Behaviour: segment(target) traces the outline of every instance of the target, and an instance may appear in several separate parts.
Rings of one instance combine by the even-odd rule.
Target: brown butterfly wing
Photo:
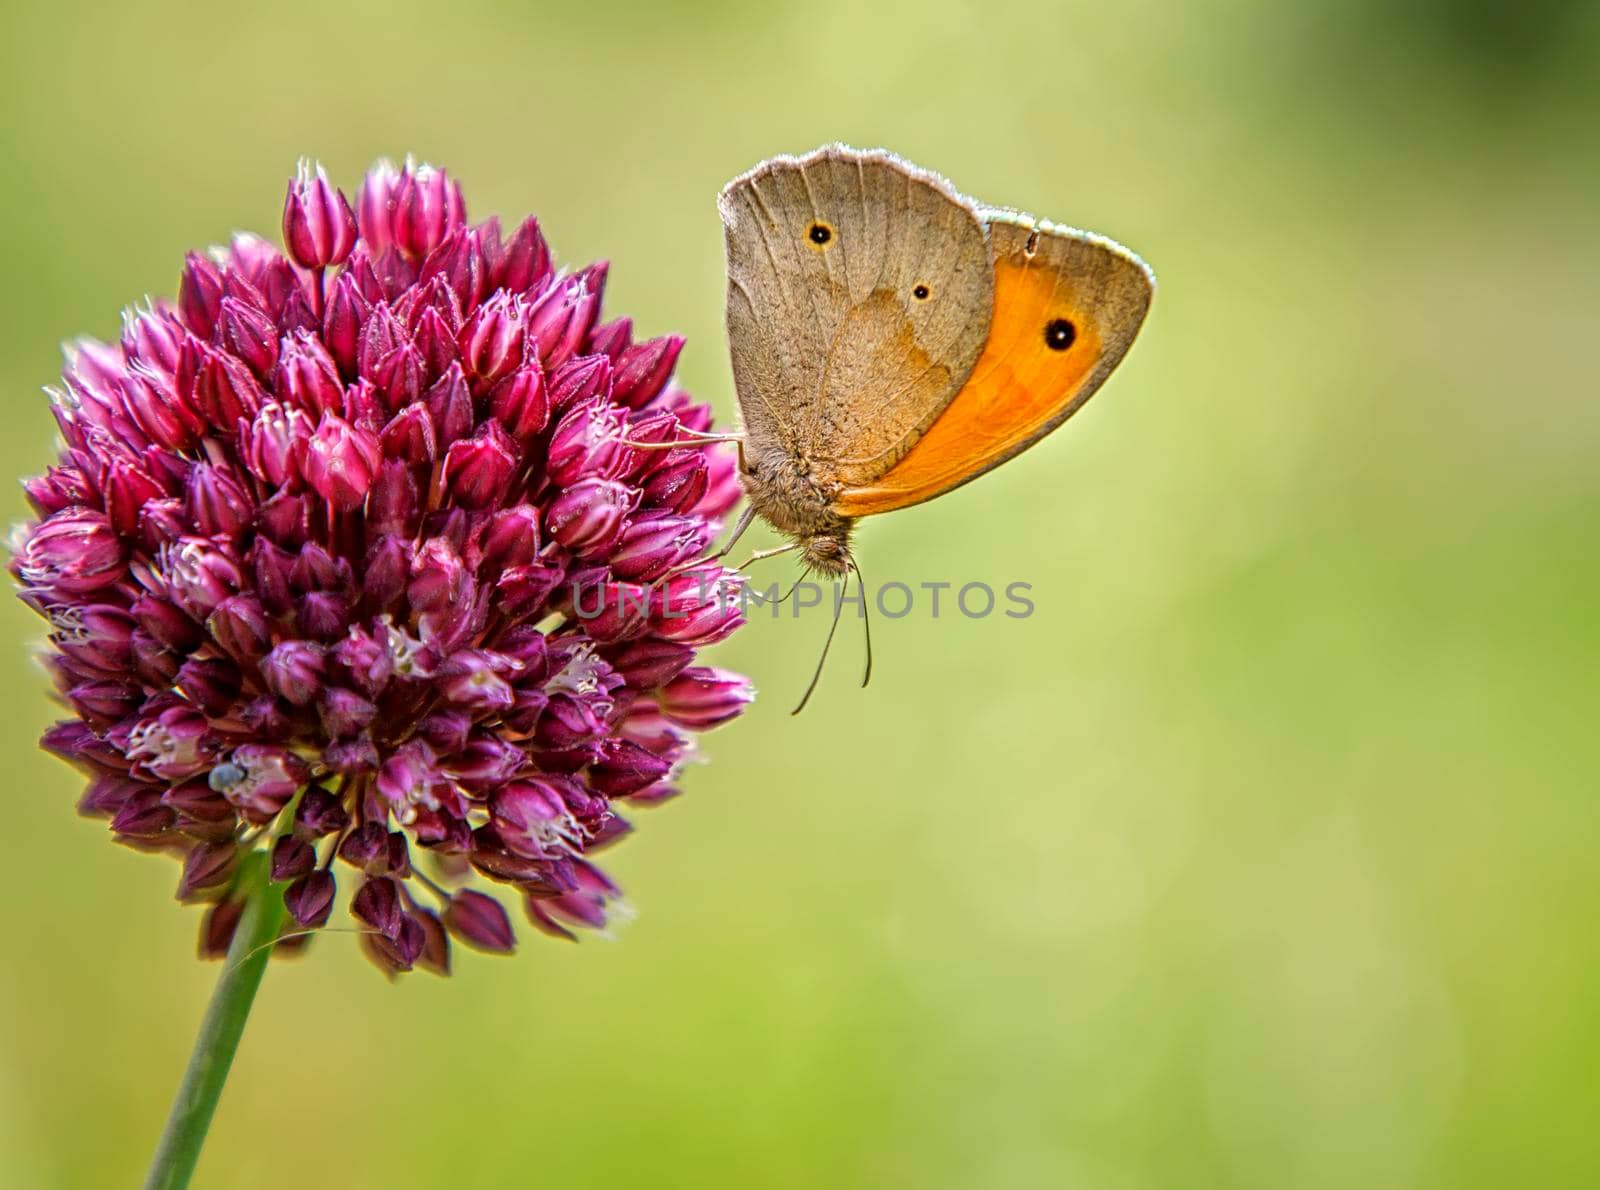
[[[1141,326],[1154,292],[1154,276],[1136,256],[1105,238],[1005,212],[990,212],[995,278],[994,312],[986,347],[963,388],[894,467],[873,480],[848,487],[833,503],[836,514],[851,518],[889,511],[928,500],[987,472],[1031,446],[1081,408],[1122,359]]]
[[[991,315],[993,276],[986,229],[974,206],[939,179],[887,153],[830,146],[798,159],[776,157],[730,183],[720,197],[729,272],[727,323],[736,389],[750,449],[757,455],[774,448],[809,461],[819,481],[865,484],[894,465],[958,392],[982,351]]]

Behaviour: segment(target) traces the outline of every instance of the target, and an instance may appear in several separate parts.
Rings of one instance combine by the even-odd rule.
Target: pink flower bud
[[[612,382],[612,373],[610,361],[604,355],[587,355],[568,360],[555,369],[549,383],[549,399],[552,409],[563,414],[573,408],[609,394]]]
[[[611,664],[630,686],[640,690],[654,690],[673,678],[687,667],[696,654],[690,645],[653,638],[646,638],[627,643],[607,651],[606,655]]]
[[[534,858],[541,858],[566,854],[581,840],[581,830],[569,811],[554,778],[531,778],[509,784],[492,794],[489,804],[491,819],[505,845],[515,853]]]
[[[486,391],[496,382],[523,364],[526,333],[526,311],[520,299],[501,291],[493,296],[473,313],[462,328],[458,342],[461,359],[466,370],[475,380],[479,391]]]
[[[328,736],[335,739],[354,735],[369,726],[377,716],[377,706],[353,691],[334,686],[325,691],[318,707],[322,725]]]
[[[244,582],[244,575],[236,558],[208,538],[182,537],[163,549],[158,559],[166,576],[171,597],[178,607],[197,620],[204,620],[223,599],[239,592]]]
[[[564,568],[557,564],[538,562],[533,564],[508,568],[497,577],[494,585],[496,606],[506,615],[521,617],[529,614],[546,603],[550,596],[560,585],[565,575]]]
[[[270,870],[271,879],[276,882],[295,881],[307,876],[315,870],[317,862],[316,851],[307,840],[291,835],[286,835],[279,838],[272,847]]]
[[[520,369],[498,382],[490,394],[489,411],[519,443],[526,445],[549,423],[550,409],[542,369],[534,363]]]
[[[351,775],[364,775],[375,771],[379,766],[381,759],[376,746],[368,736],[363,735],[348,739],[332,741],[323,750],[323,759],[330,772]]]
[[[726,722],[737,716],[754,699],[755,693],[748,679],[736,673],[713,667],[690,667],[666,684],[660,695],[661,709],[671,720],[691,730],[704,731]]]
[[[325,346],[314,335],[302,330],[287,340],[278,363],[278,391],[293,405],[315,420],[324,412],[340,410],[343,401],[344,389],[336,362]]]
[[[236,866],[238,848],[232,841],[212,843],[199,843],[187,854],[176,896],[181,900],[190,899],[200,892],[220,887],[231,879]]]
[[[451,935],[474,948],[491,953],[509,953],[514,950],[515,940],[509,917],[499,901],[476,891],[464,890],[453,897],[444,913],[444,922]]]
[[[279,333],[273,322],[255,306],[231,297],[225,297],[221,300],[216,334],[221,345],[248,365],[257,377],[265,379],[271,375],[279,355]]]
[[[612,388],[613,399],[632,408],[641,408],[657,396],[670,378],[684,344],[683,337],[668,335],[629,347],[623,352],[615,370]]]
[[[437,440],[432,418],[425,405],[417,402],[403,406],[384,428],[380,436],[380,445],[387,456],[401,459],[414,467],[431,461],[437,456]]]
[[[297,549],[310,535],[310,518],[313,506],[326,519],[326,505],[314,491],[292,491],[287,489],[268,498],[256,515],[256,523],[261,529],[262,537],[288,549]]]
[[[451,329],[446,317],[431,306],[422,311],[413,336],[413,344],[422,362],[424,377],[430,382],[443,373],[445,369],[458,360],[457,335]]]
[[[308,929],[318,929],[329,919],[336,891],[335,879],[331,873],[325,870],[319,870],[304,876],[294,882],[284,893],[285,904],[290,915],[300,927]]]
[[[191,402],[179,399],[172,382],[140,365],[133,365],[121,379],[122,405],[131,423],[146,441],[170,451],[180,452],[190,449],[197,440],[202,423],[199,412]],[[130,441],[129,446],[140,447],[145,443]]]
[[[442,538],[431,538],[416,550],[412,563],[410,581],[407,588],[407,597],[412,607],[421,611],[436,611],[444,609],[461,598],[466,578],[466,570],[459,555],[449,541]]]
[[[626,797],[639,792],[661,780],[670,772],[672,765],[669,760],[628,740],[614,739],[605,743],[600,760],[589,768],[589,784],[591,789],[608,797]]]
[[[305,781],[307,775],[306,764],[295,754],[281,745],[247,744],[235,749],[227,760],[212,768],[210,785],[242,811],[251,821],[265,822],[278,813]]]
[[[220,719],[230,710],[241,689],[242,679],[238,667],[225,659],[191,657],[178,668],[175,678],[176,687],[208,716]]]
[[[540,286],[550,274],[550,253],[536,218],[530,216],[519,227],[507,244],[494,281],[496,286],[516,294],[526,294]]]
[[[462,228],[451,233],[428,255],[419,272],[419,284],[437,278],[443,281],[464,307],[470,308],[478,303],[487,291],[486,266],[479,230]]]
[[[166,492],[164,487],[142,465],[127,459],[112,459],[106,469],[104,492],[106,496],[106,517],[123,537],[133,537],[139,527],[139,513],[144,512],[144,506]]]
[[[298,288],[298,281],[290,264],[274,245],[251,233],[238,233],[232,239],[226,252],[223,283],[224,295],[238,298],[264,312],[278,311]]]
[[[83,502],[81,495],[74,490],[79,486],[77,474],[70,475],[58,467],[50,467],[44,475],[25,479],[23,483],[24,492],[39,517],[47,517],[73,504]]]
[[[582,271],[566,281],[552,285],[533,306],[529,318],[529,335],[546,370],[551,370],[577,353],[595,323],[605,282],[607,266],[602,262]]]
[[[194,618],[182,611],[171,601],[152,594],[145,594],[135,601],[130,610],[142,629],[155,640],[175,651],[186,652],[196,647],[203,638],[201,631]]]
[[[680,514],[690,514],[706,496],[708,484],[708,469],[700,449],[687,449],[666,452],[667,457],[652,470],[643,481],[642,489],[647,503]]]
[[[185,346],[176,383],[182,388],[186,383],[191,405],[203,420],[222,434],[231,434],[237,422],[251,418],[264,402],[266,395],[245,362],[226,352],[221,352],[194,341]]]
[[[369,431],[351,424],[332,412],[324,412],[310,446],[305,465],[306,478],[321,496],[339,508],[354,509],[364,503],[382,457],[377,437]]]
[[[236,662],[253,662],[260,658],[270,643],[270,624],[264,607],[259,598],[252,594],[240,594],[228,598],[219,603],[206,621],[207,628],[213,638]]]
[[[132,663],[132,635],[137,622],[130,612],[110,604],[60,605],[51,610],[52,642],[67,656],[108,677],[116,677]]]
[[[380,930],[377,934],[365,934],[361,940],[364,952],[380,969],[396,972],[409,971],[423,953],[427,944],[427,936],[417,918],[401,910],[391,926],[392,933]],[[373,919],[370,915],[375,912],[370,902],[362,903],[362,894],[376,882],[369,882],[352,903],[352,912],[371,925]]]
[[[385,396],[378,388],[373,379],[362,377],[345,389],[341,415],[352,425],[377,434],[393,412],[385,406]],[[385,379],[395,379],[394,373],[389,373]]]
[[[640,584],[604,581],[584,582],[574,577],[571,581],[572,609],[587,635],[595,640],[609,643],[637,637],[649,626],[653,599],[651,588]]]
[[[519,452],[515,443],[495,421],[487,421],[474,438],[454,442],[446,454],[443,470],[444,481],[453,501],[459,508],[477,509],[491,507],[502,498],[516,472]]]
[[[559,485],[569,486],[585,478],[617,479],[626,474],[634,462],[635,451],[620,441],[625,435],[625,422],[617,408],[596,399],[568,410],[553,431],[548,450],[547,475]]]
[[[417,400],[423,389],[426,372],[426,362],[420,351],[411,342],[402,342],[378,361],[372,371],[371,376],[375,390],[381,399],[383,411],[392,413]]]
[[[527,565],[537,557],[540,543],[538,510],[532,504],[522,504],[494,513],[486,528],[481,548],[482,567],[491,572],[500,572],[512,567]]]
[[[392,534],[378,538],[368,550],[362,581],[362,596],[378,608],[386,608],[398,599],[405,589],[412,559],[412,550],[405,540]],[[359,630],[351,628],[352,635]]]
[[[578,886],[575,891],[543,898],[530,893],[524,903],[528,919],[535,927],[558,938],[573,939],[568,925],[597,929],[603,928],[607,922],[607,905],[620,895],[620,890],[593,866],[582,861],[573,863],[573,881]]]
[[[221,272],[213,262],[200,254],[190,252],[186,259],[179,290],[179,308],[182,319],[191,333],[203,339],[212,335],[220,307],[222,292]]]
[[[289,184],[283,212],[283,237],[289,256],[298,264],[307,269],[318,269],[343,263],[354,245],[357,232],[354,215],[344,194],[333,187],[321,166],[302,158],[295,179]]]
[[[285,641],[272,649],[261,661],[260,668],[262,679],[270,690],[295,706],[310,705],[321,693],[325,667],[325,651],[322,646],[308,641]]]
[[[745,581],[742,576],[715,566],[704,566],[668,579],[653,599],[651,629],[667,639],[698,645],[710,644],[725,638],[744,622],[739,594]]]
[[[231,829],[238,821],[233,807],[221,795],[211,789],[208,781],[199,777],[168,788],[161,796],[161,801],[176,811],[182,819],[192,822],[201,821],[224,826]]]
[[[405,326],[395,315],[387,301],[379,301],[364,321],[358,346],[357,367],[363,376],[370,377],[376,372],[382,361],[400,345],[409,341],[409,335]]]
[[[362,328],[371,307],[369,302],[361,293],[352,274],[346,270],[337,276],[329,291],[323,318],[323,341],[345,379],[354,377]]]
[[[377,793],[399,811],[420,804],[427,805],[432,799],[433,791],[442,779],[432,749],[423,741],[413,740],[397,749],[380,770],[376,783]]]
[[[361,237],[372,252],[381,251],[393,242],[393,223],[395,202],[401,183],[401,172],[388,160],[380,160],[368,171],[358,194],[359,226]]]
[[[633,325],[631,319],[622,317],[595,327],[589,337],[588,350],[590,354],[604,355],[614,368],[619,361],[623,352],[632,345],[632,333]]]
[[[713,536],[711,525],[700,518],[654,514],[633,520],[624,530],[608,557],[609,566],[620,577],[634,581],[652,580],[703,553]]]
[[[188,514],[203,534],[214,537],[222,536],[236,537],[251,524],[255,510],[254,500],[229,466],[198,463],[191,468],[186,486],[186,506]]]
[[[165,309],[152,308],[145,310],[129,310],[124,313],[121,343],[124,355],[129,363],[142,362],[153,371],[170,379],[175,375],[184,344],[192,339],[180,322]]]
[[[574,749],[600,738],[606,730],[608,705],[591,698],[564,693],[557,693],[551,696],[538,723],[535,739],[541,748],[553,750]]]
[[[453,749],[448,768],[449,776],[471,792],[481,793],[500,787],[528,766],[528,756],[521,745],[483,730],[468,733],[466,740]],[[466,716],[470,727],[470,712],[453,712]]]
[[[459,188],[446,172],[427,164],[415,165],[408,162],[394,194],[392,223],[394,243],[412,258],[424,258],[465,222],[465,208]]]
[[[164,781],[182,780],[210,768],[212,737],[205,717],[189,705],[172,706],[151,718],[143,718],[128,731],[127,755],[139,772]]]
[[[26,586],[42,589],[61,600],[69,600],[104,588],[121,580],[126,573],[124,547],[105,515],[88,509],[69,509],[50,517],[31,532],[13,560],[13,571]]]
[[[349,815],[339,800],[332,794],[320,786],[312,786],[306,792],[297,808],[294,821],[294,830],[297,835],[310,839],[319,838],[342,830],[348,825]]]
[[[395,308],[396,315],[415,338],[431,314],[453,342],[463,324],[463,302],[452,287],[449,278],[425,266],[423,279],[401,297]],[[467,309],[473,308],[477,302],[467,303]]]
[[[264,404],[242,436],[241,444],[252,470],[273,487],[281,487],[300,474],[313,432],[312,423],[299,408],[288,409],[276,403]]]
[[[629,514],[638,506],[640,495],[638,490],[617,481],[602,479],[585,479],[566,489],[550,504],[545,526],[552,538],[568,550],[587,556],[604,556],[621,538]]]
[[[473,404],[469,389],[459,364],[452,363],[422,397],[433,422],[439,447],[444,448],[470,433],[473,425]]]
[[[706,493],[692,511],[709,518],[718,518],[726,514],[738,501],[742,493],[737,471],[737,454],[732,450],[708,450],[702,452],[707,470]]]
[[[519,668],[509,658],[484,650],[470,649],[456,652],[446,659],[439,671],[442,693],[449,702],[481,713],[509,709],[513,702],[513,691],[507,678]]]

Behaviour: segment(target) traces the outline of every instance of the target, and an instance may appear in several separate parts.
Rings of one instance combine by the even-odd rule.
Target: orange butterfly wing
[[[983,474],[1031,446],[1078,410],[1121,360],[1139,330],[1153,294],[1153,278],[1146,266],[1128,251],[1104,238],[1005,213],[988,213],[995,263],[994,305],[988,340],[965,385],[909,452],[886,473],[866,485],[844,488],[832,506],[839,515],[855,518],[924,502]]]

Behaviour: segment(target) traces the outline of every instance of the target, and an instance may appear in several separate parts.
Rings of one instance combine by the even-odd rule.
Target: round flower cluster
[[[449,936],[489,952],[513,949],[513,926],[500,898],[467,886],[475,874],[515,891],[531,924],[553,935],[604,924],[618,889],[588,857],[631,829],[618,807],[667,799],[696,732],[731,719],[753,696],[742,676],[695,664],[697,648],[723,639],[742,623],[734,576],[703,556],[739,492],[731,458],[698,442],[711,429],[711,412],[671,383],[680,337],[634,342],[629,320],[599,321],[606,265],[558,271],[533,217],[505,237],[496,219],[469,225],[459,187],[442,169],[381,163],[365,179],[355,210],[319,169],[302,165],[284,204],[284,253],[252,236],[185,263],[177,303],[128,312],[120,345],[75,344],[52,406],[64,441],[56,464],[25,486],[39,519],[19,530],[11,564],[25,600],[51,623],[49,666],[70,717],[47,731],[43,744],[89,775],[81,810],[107,819],[117,840],[182,859],[179,898],[208,902],[201,953],[224,952],[243,905],[234,879],[247,852],[267,849],[298,940],[328,920],[342,873],[366,951],[387,970],[448,969]]]

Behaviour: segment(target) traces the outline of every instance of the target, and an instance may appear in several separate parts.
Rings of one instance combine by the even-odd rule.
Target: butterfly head
[[[821,530],[801,540],[802,560],[808,571],[821,574],[831,578],[843,577],[851,567],[849,543],[850,523]]]

